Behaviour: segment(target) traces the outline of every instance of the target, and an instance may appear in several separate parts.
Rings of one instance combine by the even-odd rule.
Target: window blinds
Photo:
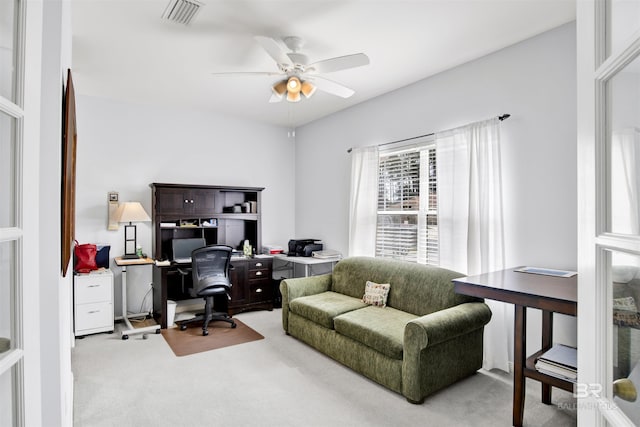
[[[376,230],[376,256],[421,263],[438,264],[436,160],[434,146],[423,146],[422,148],[397,152],[386,152],[381,155],[379,163],[377,227]]]

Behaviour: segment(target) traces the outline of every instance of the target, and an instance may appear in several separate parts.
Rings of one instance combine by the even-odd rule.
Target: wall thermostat
[[[118,222],[116,217],[115,219],[115,214],[119,205],[118,200],[119,200],[119,196],[118,192],[112,191],[108,193],[108,223],[107,230],[118,230]]]

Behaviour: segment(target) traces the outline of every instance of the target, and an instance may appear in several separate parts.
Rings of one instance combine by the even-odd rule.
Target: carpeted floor
[[[153,334],[145,341],[140,335],[123,342],[117,333],[92,335],[77,341],[72,353],[72,366],[75,377],[74,404],[74,427],[131,426],[141,427],[230,425],[235,426],[355,426],[481,426],[494,427],[511,425],[512,385],[510,375],[497,371],[482,371],[431,396],[421,405],[410,405],[402,396],[372,382],[284,333],[281,324],[281,310],[242,313],[235,317],[263,335],[265,339],[177,358],[162,336]],[[528,380],[524,419],[525,426],[576,426],[576,400],[569,393],[554,389],[552,406],[540,403],[540,386],[536,381]]]

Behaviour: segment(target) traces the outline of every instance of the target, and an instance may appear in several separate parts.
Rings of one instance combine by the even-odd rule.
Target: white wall
[[[76,237],[80,243],[103,243],[111,245],[111,258],[123,254],[123,227],[116,231],[107,231],[107,192],[119,191],[120,201],[140,201],[150,216],[152,212],[150,182],[265,187],[262,198],[263,243],[285,244],[294,231],[294,154],[293,139],[288,138],[287,129],[243,120],[207,111],[186,110],[134,104],[78,95],[77,100],[78,143],[77,156]],[[152,280],[152,266],[143,266],[128,269],[128,309],[137,313]],[[143,251],[151,255],[151,223],[140,223],[138,227],[138,243],[142,245]],[[121,274],[111,262],[115,275],[116,296],[115,313],[121,315]],[[77,85],[77,93],[83,89]]]
[[[42,425],[71,425],[73,418],[73,377],[71,369],[72,324],[72,272],[70,267],[66,277],[61,277],[60,220],[62,98],[67,72],[71,62],[71,26],[70,3],[65,1],[48,1],[43,3],[42,77],[39,197],[39,262],[37,266],[40,273],[40,320],[41,342]]]
[[[577,166],[576,161],[576,56],[575,23],[571,23],[471,62],[296,129],[296,236],[324,239],[326,247],[348,253],[348,212],[350,165],[349,147],[368,146],[452,128],[509,112],[512,117],[502,123],[502,158],[504,195],[506,266],[529,265],[568,269],[576,269]],[[575,346],[575,319],[565,318],[556,322],[555,339]],[[531,351],[539,344],[539,317],[532,315],[529,319]]]

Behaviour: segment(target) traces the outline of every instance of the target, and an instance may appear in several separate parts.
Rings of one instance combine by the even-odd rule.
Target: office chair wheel
[[[130,337],[127,335],[123,335],[122,338],[122,340],[126,340]]]
[[[161,332],[160,328],[159,328],[155,330],[155,334],[160,334]]]
[[[187,329],[187,326],[183,324],[181,325],[180,326],[180,330],[183,331]]]
[[[208,336],[209,334],[208,330],[203,330],[203,336]]]
[[[237,324],[236,323],[232,323],[231,326],[231,328],[236,328],[237,326]]]

